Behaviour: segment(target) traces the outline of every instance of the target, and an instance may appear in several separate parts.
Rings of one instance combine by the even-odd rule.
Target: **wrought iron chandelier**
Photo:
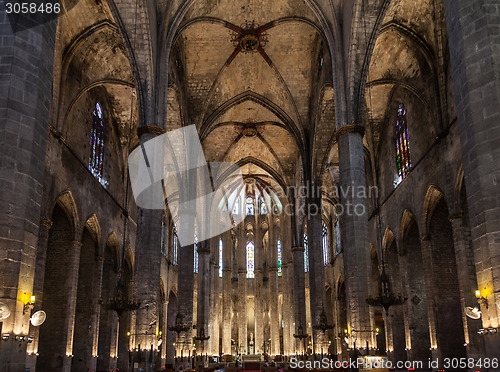
[[[183,318],[181,313],[179,312],[176,317],[175,324],[175,326],[168,327],[170,331],[175,331],[177,334],[178,337],[181,332],[185,332],[189,330],[190,328],[189,326],[183,323]]]
[[[386,310],[386,314],[391,306],[400,305],[404,304],[408,297],[400,294],[394,294],[391,289],[391,285],[388,277],[385,271],[385,266],[382,261],[382,269],[381,274],[379,280],[379,292],[377,297],[370,296],[366,298],[366,302],[370,305],[375,306],[381,306]]]
[[[324,333],[328,330],[332,329],[335,327],[333,325],[329,324],[328,323],[326,314],[324,308],[323,308],[321,313],[320,316],[319,323],[313,325],[313,328],[319,330],[320,330]]]

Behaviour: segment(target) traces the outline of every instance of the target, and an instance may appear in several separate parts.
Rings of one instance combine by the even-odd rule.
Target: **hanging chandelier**
[[[377,297],[370,296],[366,298],[366,302],[370,305],[375,306],[380,306],[384,308],[387,314],[389,307],[397,305],[401,305],[405,303],[408,297],[400,294],[397,295],[393,293],[391,289],[391,285],[388,277],[385,271],[385,266],[382,261],[382,269],[381,274],[379,280],[379,292]]]

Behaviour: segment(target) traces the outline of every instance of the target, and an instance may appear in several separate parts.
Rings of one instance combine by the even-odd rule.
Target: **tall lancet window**
[[[304,251],[304,272],[309,272],[309,254],[308,241],[308,237],[306,233],[305,232],[303,237]]]
[[[233,206],[233,208],[232,213],[237,215],[239,214],[240,204],[240,197],[238,197],[235,202]]]
[[[342,250],[341,243],[341,238],[340,233],[341,235],[340,228],[340,222],[338,218],[337,219],[335,223],[335,240],[336,248],[335,253],[336,255],[340,254]]]
[[[166,251],[167,246],[166,231],[166,225],[164,219],[162,218],[161,237],[161,252],[163,256],[166,256],[167,254],[167,249]]]
[[[178,263],[178,238],[176,226],[174,224],[173,231],[173,238],[172,255],[172,259],[173,265],[177,265]]]
[[[322,240],[323,254],[324,264],[325,266],[328,265],[329,257],[328,248],[328,231],[327,226],[325,222],[323,222],[322,229]]]
[[[89,170],[100,183],[105,187],[109,184],[103,177],[103,168],[104,146],[104,134],[103,111],[101,105],[97,102],[94,107],[92,114],[92,120],[91,141],[90,145]]]
[[[278,276],[282,276],[282,252],[281,241],[282,240],[278,239],[277,244],[277,256]]]
[[[198,264],[199,259],[198,250],[198,239],[196,233],[194,236],[194,273],[198,273],[199,267],[199,262]]]
[[[247,260],[247,273],[246,277],[249,278],[254,278],[255,276],[255,270],[254,263],[255,265],[254,247],[254,243],[252,242],[248,242],[246,246]]]
[[[407,123],[406,116],[406,110],[404,104],[400,103],[397,114],[397,119],[395,131],[396,143],[396,160],[398,171],[398,178],[396,184],[398,184],[407,176],[411,169],[410,151],[409,136]]]
[[[223,243],[221,237],[219,240],[219,277],[223,277]]]
[[[255,213],[254,199],[252,197],[248,197],[246,200],[246,214],[249,215],[254,215]]]
[[[260,202],[260,214],[262,215],[266,215],[267,213],[267,208],[265,203],[264,200],[261,199]]]

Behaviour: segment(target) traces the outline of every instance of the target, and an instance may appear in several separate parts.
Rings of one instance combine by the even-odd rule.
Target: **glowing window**
[[[166,230],[165,232],[166,227],[165,222],[162,217],[161,237],[161,251],[162,255],[166,256],[166,243],[167,245],[166,236]]]
[[[240,204],[240,198],[238,197],[235,202],[233,206],[233,214],[239,214]]]
[[[254,206],[254,202],[253,198],[249,197],[246,200],[246,214],[249,215],[254,215],[255,213]]]
[[[336,249],[335,251],[336,255],[340,254],[341,252],[341,244],[340,227],[340,223],[338,219],[337,218],[335,225],[335,235]]]
[[[304,248],[304,270],[306,273],[309,272],[309,255],[308,242],[308,238],[307,234],[304,234],[303,240]]]
[[[329,258],[328,251],[328,230],[326,225],[323,221],[322,232],[322,239],[323,253],[324,265],[328,265]]]
[[[223,275],[223,244],[222,239],[219,239],[219,277],[222,277]]]
[[[176,265],[178,264],[178,238],[176,226],[174,224],[173,233],[173,241],[172,260],[173,264]]]
[[[199,259],[198,250],[198,239],[196,235],[194,235],[194,273],[198,273],[199,268],[198,264]]]
[[[254,253],[254,243],[252,242],[248,242],[246,246],[247,258],[247,273],[246,277],[249,278],[254,278],[255,276],[255,271],[254,262],[255,258]]]
[[[396,183],[397,185],[407,176],[411,169],[410,151],[409,136],[407,123],[406,118],[406,110],[404,104],[400,104],[398,110],[397,115],[397,119],[395,131],[396,143],[396,160],[398,171],[398,175],[399,177]]]
[[[260,214],[262,215],[266,215],[267,213],[267,209],[266,205],[262,199],[261,198],[260,210]]]
[[[278,269],[278,276],[282,276],[282,253],[281,240],[278,239],[277,244],[277,257],[278,263],[277,261]]]
[[[90,149],[89,165],[88,166],[89,170],[93,175],[101,184],[102,186],[106,187],[108,183],[103,176],[103,168],[104,146],[104,134],[103,113],[101,105],[97,102],[94,107],[92,114],[92,125]]]

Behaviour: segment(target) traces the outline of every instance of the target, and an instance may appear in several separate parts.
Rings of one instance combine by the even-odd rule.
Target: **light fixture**
[[[488,300],[483,296],[481,294],[480,290],[476,290],[475,293],[476,299],[477,297],[477,302],[481,305],[486,306],[484,307],[488,308]]]
[[[7,341],[9,339],[10,335],[8,334],[2,334],[2,340]]]
[[[33,294],[32,296],[31,294],[30,301],[24,304],[23,311],[23,315],[25,314],[32,309],[33,309],[35,302],[36,298]]]

